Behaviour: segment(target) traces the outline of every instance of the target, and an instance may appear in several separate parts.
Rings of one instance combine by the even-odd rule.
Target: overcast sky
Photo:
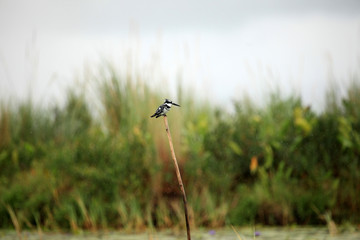
[[[324,95],[331,80],[339,84],[339,91],[343,91],[352,74],[360,72],[360,1],[328,1],[282,1],[278,0],[250,1],[211,1],[207,0],[191,1],[161,1],[157,0],[121,1],[110,0],[46,1],[22,1],[0,0],[0,93],[2,99],[17,98],[26,98],[30,88],[37,101],[46,102],[60,101],[67,85],[71,85],[85,66],[96,68],[100,60],[106,58],[122,67],[130,48],[135,54],[136,62],[144,72],[156,69],[156,73],[148,77],[149,84],[156,86],[166,78],[170,92],[170,98],[176,98],[175,89],[178,73],[182,73],[184,86],[191,86],[195,94],[217,103],[227,103],[234,99],[240,99],[245,93],[254,100],[262,99],[266,91],[279,88],[287,95],[294,91],[301,95],[306,104],[310,104],[316,109],[320,109],[324,101]]]

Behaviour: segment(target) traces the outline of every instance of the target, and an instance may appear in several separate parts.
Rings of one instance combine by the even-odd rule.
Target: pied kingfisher
[[[158,107],[155,113],[151,116],[150,115],[151,119],[153,117],[159,118],[158,117],[162,116],[166,116],[166,114],[169,110],[170,111],[171,106],[174,105],[179,107],[181,106],[177,104],[172,102],[171,100],[167,99],[165,99],[164,103]]]

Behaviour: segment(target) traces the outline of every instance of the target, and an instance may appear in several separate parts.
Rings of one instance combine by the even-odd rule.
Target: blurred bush
[[[184,227],[181,197],[175,177],[165,132],[161,119],[156,120],[148,118],[163,100],[159,93],[152,91],[139,76],[123,76],[108,66],[88,80],[96,90],[90,97],[86,90],[69,90],[64,106],[57,105],[44,110],[31,102],[10,105],[0,104],[0,228],[7,228],[16,224],[23,228],[34,228],[38,226],[48,229],[94,230],[108,228],[142,229],[148,227]],[[275,225],[323,223],[319,215],[331,211],[334,221],[358,223],[360,218],[360,85],[355,83],[349,89],[346,97],[339,102],[334,99],[322,113],[316,113],[308,106],[304,106],[299,98],[293,97],[282,99],[278,93],[272,94],[264,107],[259,107],[247,99],[234,103],[234,113],[230,114],[184,94],[182,88],[178,89],[181,108],[172,111],[169,116],[171,129],[187,192],[192,225],[214,227],[230,224],[245,225],[259,223]]]

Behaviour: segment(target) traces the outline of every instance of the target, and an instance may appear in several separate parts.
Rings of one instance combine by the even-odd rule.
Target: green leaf
[[[244,153],[243,152],[239,145],[235,142],[234,141],[230,141],[229,144],[229,146],[233,152],[240,156]]]

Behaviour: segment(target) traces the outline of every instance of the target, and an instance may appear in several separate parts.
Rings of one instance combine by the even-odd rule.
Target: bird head
[[[165,99],[164,104],[169,104],[170,106],[173,105],[180,107],[180,105],[175,103],[168,99]]]

